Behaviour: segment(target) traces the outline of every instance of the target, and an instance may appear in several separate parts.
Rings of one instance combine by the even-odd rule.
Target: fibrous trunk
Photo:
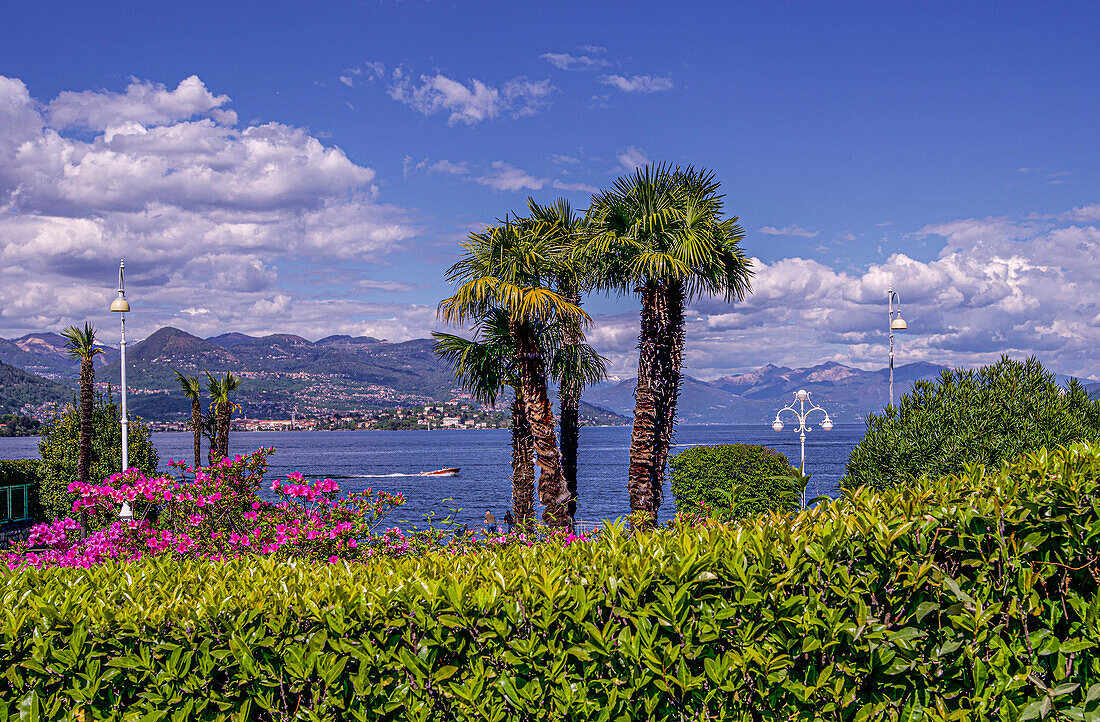
[[[549,526],[568,527],[572,524],[568,514],[569,493],[562,474],[561,458],[554,429],[554,419],[548,393],[546,367],[534,330],[529,324],[513,323],[513,335],[516,340],[517,367],[526,416],[531,429],[537,462],[540,469],[538,481],[538,493],[540,502],[544,505],[543,520]]]
[[[657,439],[658,379],[656,375],[660,345],[658,307],[660,300],[660,290],[656,282],[650,282],[641,288],[641,299],[638,378],[635,393],[636,403],[631,437],[628,488],[632,513],[642,512],[648,516],[647,525],[656,524],[659,502],[654,496],[657,454]]]
[[[228,401],[216,405],[216,437],[217,449],[216,460],[228,457],[228,440],[231,416],[231,407]]]
[[[533,531],[534,517],[534,488],[535,484],[534,451],[534,443],[521,394],[518,391],[512,405],[511,431],[512,435],[512,513],[516,526],[529,533]]]
[[[578,348],[581,341],[579,330],[576,323],[567,322],[563,335],[563,343],[569,367],[561,380],[559,388],[560,435],[562,470],[567,490],[569,494],[568,513],[570,519],[575,519],[578,493],[578,453],[580,428],[579,421],[579,408],[582,391],[582,385],[578,377]],[[579,294],[571,290],[563,293],[565,300],[579,306],[580,300]]]
[[[684,342],[684,289],[682,283],[674,281],[667,284],[663,290],[662,299],[658,306],[658,332],[660,336],[658,362],[656,366],[657,389],[656,436],[656,454],[654,479],[654,497],[658,510],[662,501],[664,476],[673,439],[678,398],[682,383],[681,367]]]
[[[94,393],[94,368],[92,357],[88,356],[81,360],[80,379],[80,437],[77,470],[78,480],[85,484],[90,483],[93,425]],[[81,532],[87,534],[87,510],[82,510],[81,519]]]

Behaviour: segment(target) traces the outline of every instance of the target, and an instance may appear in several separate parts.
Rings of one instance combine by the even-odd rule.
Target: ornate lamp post
[[[819,411],[824,414],[824,419],[819,426],[825,431],[831,430],[834,424],[826,411],[809,400],[810,393],[805,390],[800,390],[795,393],[795,401],[779,410],[772,425],[773,430],[777,432],[783,431],[784,425],[780,417],[784,411],[789,411],[794,414],[799,423],[798,427],[793,430],[800,434],[801,455],[800,460],[800,470],[805,474],[805,447],[806,433],[812,429],[806,424],[808,416],[815,411]],[[801,500],[802,509],[806,506],[805,488],[803,490]],[[805,408],[808,401],[811,408]],[[795,403],[799,405],[795,409]]]
[[[889,405],[893,407],[894,399],[894,330],[907,330],[907,323],[901,316],[901,309],[900,298],[891,286],[888,290],[889,322]],[[894,305],[895,301],[897,304],[897,308],[895,312]]]
[[[121,425],[122,447],[122,472],[129,468],[128,459],[128,423],[127,400],[126,365],[125,314],[130,311],[130,305],[125,297],[124,286],[124,262],[120,260],[118,297],[111,303],[110,311],[119,313],[121,321],[120,359],[121,377]],[[120,514],[121,519],[132,519],[133,515],[128,503],[124,501]]]

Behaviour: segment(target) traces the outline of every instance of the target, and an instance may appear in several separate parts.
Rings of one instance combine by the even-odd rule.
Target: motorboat
[[[419,472],[419,476],[441,476],[452,477],[458,475],[460,468],[458,467],[446,467],[438,470],[430,471],[425,471]]]

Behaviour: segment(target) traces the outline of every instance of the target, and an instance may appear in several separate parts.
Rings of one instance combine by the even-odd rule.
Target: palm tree
[[[201,384],[197,376],[185,376],[176,370],[177,379],[185,395],[191,401],[191,427],[193,434],[194,468],[199,468],[201,464],[201,445],[203,418],[200,401],[202,392]]]
[[[211,454],[213,462],[228,457],[228,441],[233,404],[230,395],[241,385],[241,379],[228,371],[220,378],[213,376],[207,370],[208,388],[212,401],[216,422],[215,426],[216,430],[215,440],[216,450]]]
[[[576,321],[583,324],[589,320],[584,311],[550,288],[563,247],[553,234],[543,233],[537,225],[506,221],[481,232],[472,234],[464,245],[463,257],[447,271],[448,281],[459,284],[453,295],[439,303],[438,314],[444,321],[457,324],[477,319],[492,309],[499,308],[507,314],[509,333],[515,342],[514,359],[526,417],[531,429],[538,464],[541,471],[538,482],[539,499],[546,506],[542,517],[548,525],[567,527],[571,522],[568,513],[569,493],[562,474],[561,457],[554,429],[554,420],[547,388],[547,370],[539,330],[554,321]]]
[[[70,358],[80,361],[80,434],[77,470],[78,480],[83,483],[90,483],[93,427],[95,370],[94,361],[95,356],[104,353],[102,349],[96,346],[96,330],[86,322],[83,329],[71,325],[62,332]],[[82,511],[81,525],[83,534],[87,532],[87,513]]]
[[[605,378],[605,360],[584,342],[584,334],[578,322],[564,319],[557,324],[560,334],[558,353],[551,365],[551,371],[558,384],[560,438],[563,474],[570,495],[569,516],[575,518],[578,491],[577,474],[580,427],[579,420],[579,407],[583,389]],[[581,293],[588,290],[589,275],[581,250],[581,240],[588,226],[588,219],[575,212],[566,199],[560,199],[549,205],[539,205],[529,197],[528,204],[531,219],[542,232],[552,234],[564,249],[555,265],[555,289],[567,301],[580,307]]]
[[[514,394],[511,410],[512,465],[512,515],[519,527],[531,531],[534,520],[534,489],[535,483],[534,444],[523,401],[522,391],[515,365],[515,341],[510,335],[507,311],[493,309],[476,321],[474,340],[439,332],[431,333],[437,340],[434,346],[435,353],[449,364],[460,384],[470,392],[478,402],[495,405],[504,386],[510,387]]]
[[[751,265],[739,246],[744,234],[735,217],[723,219],[723,197],[711,172],[690,167],[683,169],[662,165],[644,167],[615,181],[611,189],[594,197],[591,211],[595,228],[584,251],[595,268],[598,287],[623,293],[636,292],[641,299],[638,376],[628,484],[633,511],[645,511],[655,524],[661,500],[664,471],[671,446],[681,374],[684,339],[684,310],[686,302],[698,296],[721,295],[729,301],[742,299],[750,291]]]

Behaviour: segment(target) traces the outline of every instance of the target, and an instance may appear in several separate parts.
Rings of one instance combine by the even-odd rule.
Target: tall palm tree
[[[523,401],[522,391],[515,365],[515,341],[510,334],[507,311],[493,309],[477,320],[474,340],[439,332],[432,333],[437,340],[434,346],[435,353],[449,364],[460,384],[470,392],[478,402],[495,405],[503,388],[507,386],[513,390],[514,398],[511,406],[512,470],[512,515],[519,527],[530,531],[534,521],[534,489],[535,483],[534,444]]]
[[[197,376],[185,376],[176,370],[176,376],[181,388],[191,404],[191,427],[193,435],[194,468],[199,468],[201,464],[201,445],[203,418],[201,407],[201,399],[202,391],[201,384]]]
[[[515,341],[514,358],[526,417],[530,425],[540,474],[538,482],[539,499],[546,506],[542,518],[550,526],[571,526],[568,510],[569,493],[562,474],[561,457],[554,429],[554,420],[547,387],[547,367],[538,330],[554,321],[575,320],[582,324],[590,320],[584,311],[551,289],[557,263],[563,250],[560,240],[531,224],[505,221],[482,232],[471,234],[460,259],[447,272],[448,281],[459,284],[453,295],[439,303],[438,314],[444,321],[457,324],[476,319],[495,307],[507,312],[509,332]]]
[[[641,300],[638,377],[628,483],[633,511],[645,511],[655,524],[661,500],[664,471],[671,445],[681,380],[685,304],[694,297],[720,295],[729,301],[742,299],[750,290],[751,264],[739,246],[744,234],[735,217],[723,219],[723,197],[711,172],[690,167],[683,169],[661,164],[642,168],[617,180],[610,190],[594,196],[591,212],[595,228],[585,250],[597,276],[597,286],[622,293],[637,293]]]
[[[70,358],[80,361],[80,432],[77,469],[78,480],[83,483],[90,483],[93,427],[95,371],[94,366],[94,356],[104,353],[102,349],[96,346],[96,331],[87,321],[82,329],[72,325],[62,332]],[[87,532],[87,513],[82,511],[81,524],[83,533]]]
[[[207,370],[208,386],[214,412],[216,433],[215,440],[216,450],[212,455],[212,462],[229,456],[228,441],[233,404],[230,396],[241,385],[241,379],[228,371],[221,378],[213,376]]]
[[[551,365],[552,373],[558,384],[560,438],[563,475],[570,495],[569,517],[575,517],[578,492],[577,472],[580,429],[579,410],[582,390],[606,377],[604,359],[585,343],[581,325],[575,320],[562,319],[557,325],[560,334],[559,349]],[[567,199],[559,199],[548,205],[540,205],[528,197],[530,220],[537,225],[536,230],[553,235],[562,248],[555,270],[554,287],[567,302],[580,306],[582,292],[589,290],[589,273],[582,252],[582,238],[588,227],[588,219],[574,211]]]

